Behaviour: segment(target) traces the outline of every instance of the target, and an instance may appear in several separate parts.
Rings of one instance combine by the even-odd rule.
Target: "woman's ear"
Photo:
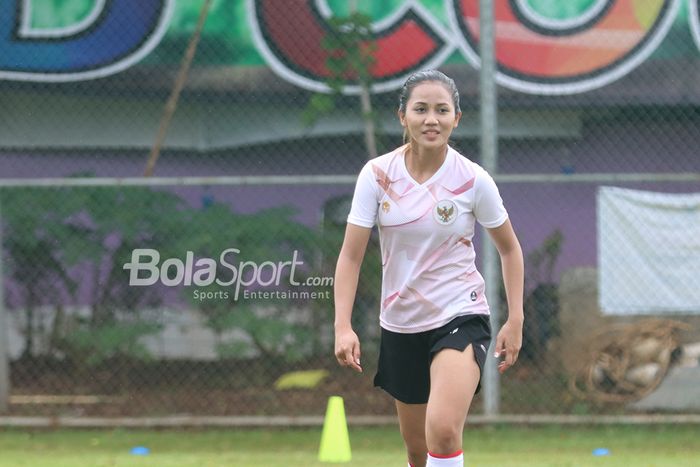
[[[456,115],[454,124],[453,128],[455,128],[458,126],[459,122],[460,121],[462,116],[462,112],[458,112]]]
[[[401,126],[404,127],[406,126],[405,119],[405,114],[403,113],[399,110],[397,113]]]

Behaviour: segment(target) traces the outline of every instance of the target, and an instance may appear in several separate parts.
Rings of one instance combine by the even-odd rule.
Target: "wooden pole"
[[[165,107],[161,120],[158,132],[154,144],[151,149],[146,168],[144,172],[144,176],[148,177],[152,176],[164,141],[172,118],[176,110],[179,98],[188,76],[189,70],[193,61],[201,35],[208,13],[211,4],[211,0],[205,0],[200,11],[198,22],[190,40],[181,64],[175,83]]]

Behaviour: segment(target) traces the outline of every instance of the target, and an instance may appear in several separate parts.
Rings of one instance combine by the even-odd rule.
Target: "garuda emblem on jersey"
[[[457,210],[456,206],[454,202],[450,200],[440,200],[435,206],[433,212],[433,216],[436,221],[440,224],[445,225],[449,225],[453,223],[456,218],[457,214]]]

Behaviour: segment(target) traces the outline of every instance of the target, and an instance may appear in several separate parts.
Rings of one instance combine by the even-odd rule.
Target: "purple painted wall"
[[[663,120],[587,119],[582,137],[574,140],[507,140],[500,143],[501,173],[625,172],[700,172],[700,156],[696,149],[700,140],[700,128],[691,117],[685,119]],[[596,266],[596,184],[500,183],[500,189],[526,253],[539,246],[544,238],[558,228],[564,233],[563,251],[557,267],[557,274],[574,266]],[[236,151],[228,154],[198,154],[164,153],[158,163],[156,176],[238,175],[247,174],[357,174],[364,162],[364,152],[360,138],[341,138],[316,141],[302,141]],[[299,209],[298,220],[312,226],[319,225],[323,205],[329,198],[352,193],[352,185],[319,185],[285,186],[219,186],[176,188],[172,189],[195,206],[209,199],[230,203],[237,212],[247,213],[287,204]],[[0,154],[0,172],[5,177],[40,177],[65,176],[88,171],[96,176],[124,177],[141,175],[147,154],[106,152],[90,154],[56,153]],[[699,192],[699,183],[636,183],[617,186],[668,192]],[[468,156],[479,152],[474,141],[457,139],[456,145]]]

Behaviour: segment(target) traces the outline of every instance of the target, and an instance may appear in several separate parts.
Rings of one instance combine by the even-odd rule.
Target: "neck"
[[[428,150],[420,147],[413,149],[416,145],[411,143],[408,147],[405,153],[405,164],[407,169],[413,178],[420,183],[430,178],[442,165],[446,158],[448,148],[445,146]]]

